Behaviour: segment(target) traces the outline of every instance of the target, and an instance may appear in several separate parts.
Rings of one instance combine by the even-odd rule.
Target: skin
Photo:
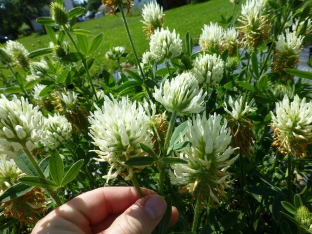
[[[144,197],[140,198],[134,187],[105,187],[90,191],[78,196],[54,210],[37,223],[31,234],[52,234],[56,233],[60,234],[101,233],[119,233],[136,234],[140,233],[144,234],[151,233],[160,221],[165,212],[167,205],[163,197],[157,195],[154,191],[142,188]],[[176,208],[172,206],[172,215],[170,221],[170,226],[174,225],[178,220],[179,215]]]

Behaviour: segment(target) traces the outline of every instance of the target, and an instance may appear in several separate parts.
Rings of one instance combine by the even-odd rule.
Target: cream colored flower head
[[[175,30],[172,31],[174,32],[170,32],[168,28],[166,29],[160,28],[162,29],[156,29],[155,32],[151,35],[151,39],[149,44],[150,46],[150,51],[153,57],[158,61],[162,60],[163,59],[171,59],[179,56],[182,52],[182,41],[179,34],[176,34]]]
[[[194,113],[198,113],[204,110],[204,100],[207,93],[200,88],[197,80],[193,74],[189,72],[185,72],[175,77],[170,81],[166,80],[164,84],[161,84],[160,88],[155,88],[155,91],[153,95],[156,101],[160,102],[167,110],[171,112],[175,112],[180,115],[184,115]]]
[[[62,102],[62,106],[64,106],[66,111],[66,112],[70,112],[76,108],[77,107],[78,99],[78,93],[76,93],[73,91],[69,91],[64,89],[64,92],[57,92],[58,97],[59,97]]]
[[[20,43],[16,41],[8,41],[5,48],[8,54],[9,54],[13,55],[14,59],[14,61],[17,65],[20,68],[24,69],[28,69],[29,67],[29,62],[28,55],[29,53],[24,46]]]
[[[226,126],[228,122],[219,115],[213,114],[207,120],[206,115],[200,116],[198,115],[187,121],[187,126],[185,134],[181,137],[181,141],[188,141],[192,143],[192,146],[181,153],[179,158],[186,160],[189,164],[176,164],[171,166],[174,172],[170,171],[170,179],[172,184],[185,186],[179,191],[182,193],[189,192],[196,198],[206,201],[210,196],[212,205],[215,202],[219,203],[221,199],[226,197],[224,189],[230,187],[227,181],[231,174],[226,171],[228,167],[234,163],[238,156],[230,159],[230,157],[234,152],[235,149],[230,147],[231,139],[231,132]]]
[[[297,55],[301,52],[302,48],[302,44],[303,38],[302,36],[297,37],[295,33],[290,32],[289,29],[286,29],[285,34],[286,35],[282,34],[278,36],[278,40],[276,42],[276,50],[280,52],[281,53],[288,53],[291,55]]]
[[[33,76],[39,77],[40,78],[44,77],[48,70],[48,66],[46,62],[47,61],[42,60],[39,62],[34,62],[30,63],[30,70]]]
[[[213,85],[214,85],[218,84],[221,80],[223,76],[224,70],[224,63],[222,59],[218,56],[215,54],[212,55],[208,54],[200,54],[200,55],[196,57],[193,63],[193,72],[200,85],[206,84]],[[205,85],[203,86],[205,89]]]
[[[37,144],[41,137],[42,128],[43,122],[43,117],[38,107],[33,107],[33,105],[29,104],[28,100],[23,97],[19,99],[14,95],[12,101],[8,100],[4,95],[1,95],[0,104],[0,153],[6,154],[11,157],[15,157],[20,150],[27,149],[30,151],[37,147]]]
[[[210,51],[213,47],[216,51],[220,52],[223,38],[223,34],[224,32],[223,28],[216,23],[210,22],[210,24],[208,25],[204,25],[204,27],[202,30],[202,34],[201,34],[199,39],[199,43],[203,51]]]
[[[148,39],[152,33],[158,28],[162,28],[164,19],[163,9],[158,3],[154,2],[150,2],[146,4],[145,4],[142,9],[142,13],[143,21],[140,21],[145,25],[144,28],[144,29],[147,33]]]
[[[305,150],[307,144],[311,144],[312,140],[312,103],[310,102],[307,103],[305,97],[301,100],[298,95],[295,95],[294,99],[291,103],[289,99],[285,94],[283,101],[276,103],[276,109],[275,114],[271,111],[272,121],[271,126],[274,130],[274,140],[273,145],[278,146],[280,152],[286,154],[291,152],[298,156],[305,156],[306,154]]]
[[[114,47],[108,51],[105,55],[105,58],[115,60],[113,61],[117,61],[124,55],[125,51],[125,47],[119,46],[115,47]]]
[[[96,110],[90,115],[89,120],[91,125],[89,134],[93,140],[93,144],[99,148],[99,150],[93,150],[98,154],[99,158],[98,161],[104,161],[110,163],[110,169],[108,173],[105,177],[108,181],[117,177],[118,173],[127,173],[125,179],[131,179],[136,170],[133,166],[128,166],[124,164],[127,160],[132,158],[145,155],[141,148],[140,143],[142,143],[153,147],[151,141],[152,138],[150,126],[150,118],[147,114],[145,109],[141,103],[131,101],[126,97],[122,97],[119,101],[112,97],[105,96],[102,108],[95,105]],[[141,169],[144,167],[138,167]]]
[[[229,110],[226,102],[224,102],[224,110],[231,115],[231,116],[234,120],[239,121],[243,119],[249,112],[251,112],[255,111],[255,108],[251,106],[253,102],[254,101],[249,102],[251,103],[243,102],[243,97],[240,97],[239,100],[234,101],[230,95],[228,103],[232,110],[232,111]]]
[[[0,194],[15,184],[18,183],[18,180],[21,176],[23,174],[21,170],[17,167],[13,159],[8,158],[7,155],[0,155]]]
[[[0,48],[0,64],[1,64],[5,66],[9,66],[13,63],[14,59],[13,54],[11,54],[4,48]]]
[[[72,133],[72,127],[70,123],[68,121],[65,116],[63,116],[58,113],[53,115],[53,116],[49,115],[49,117],[45,119],[43,127],[43,131],[41,140],[40,142],[46,147],[53,149],[57,148],[60,145],[64,143],[69,143],[67,142],[71,139]]]

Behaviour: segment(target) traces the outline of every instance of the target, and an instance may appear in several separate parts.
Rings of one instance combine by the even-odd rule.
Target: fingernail
[[[163,197],[156,195],[148,197],[144,204],[144,207],[146,211],[152,219],[157,219],[161,217],[165,212],[167,205],[165,200]]]

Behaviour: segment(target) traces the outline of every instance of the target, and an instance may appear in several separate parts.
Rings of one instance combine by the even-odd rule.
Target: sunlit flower
[[[286,68],[296,68],[300,60],[299,55],[302,49],[302,45],[303,37],[301,36],[297,37],[295,33],[289,32],[289,29],[286,29],[286,35],[282,34],[278,36],[278,40],[276,42],[276,48],[273,61],[273,65],[272,69],[273,71],[281,74],[283,79],[291,79],[292,77],[293,76],[287,74],[284,70]]]
[[[65,25],[68,21],[68,17],[66,13],[66,11],[63,5],[57,2],[52,2],[50,5],[50,14],[52,18],[55,22],[56,24],[61,25]]]
[[[193,74],[189,72],[185,72],[170,80],[172,81],[166,80],[164,84],[161,84],[160,88],[155,88],[155,91],[153,95],[155,99],[163,105],[167,110],[171,112],[175,112],[180,115],[183,115],[193,113],[198,113],[204,110],[204,100],[207,93],[200,89],[199,85],[197,80]]]
[[[265,8],[267,0],[248,0],[242,6],[241,14],[238,20],[242,23],[242,27],[238,27],[240,34],[244,38],[244,43],[248,48],[253,49],[260,45],[269,39],[270,22],[269,22],[267,13],[265,15]]]
[[[30,63],[30,70],[32,74],[33,75],[37,77],[41,78],[46,74],[48,70],[48,66],[46,62],[43,60],[39,61],[41,62],[34,62]]]
[[[16,41],[8,41],[5,48],[7,53],[14,56],[14,62],[19,68],[26,69],[29,67],[29,62],[28,55],[29,53],[22,44]]]
[[[4,153],[11,157],[15,157],[20,150],[27,149],[31,151],[35,148],[37,143],[40,139],[41,135],[43,121],[43,117],[41,113],[38,106],[33,107],[33,105],[28,103],[28,100],[22,97],[20,101],[16,96],[13,96],[13,100],[9,101],[4,95],[1,95],[0,104],[0,153]]]
[[[210,22],[210,25],[204,25],[204,27],[202,30],[202,34],[201,34],[199,39],[199,43],[203,51],[211,51],[212,47],[213,48],[218,52],[220,53],[222,50],[221,44],[222,46],[223,32],[224,34],[223,28],[216,23]]]
[[[104,178],[108,181],[115,178],[119,174],[125,176],[125,179],[131,179],[136,170],[144,168],[142,167],[134,167],[123,164],[129,159],[145,155],[141,148],[140,143],[143,143],[152,147],[152,143],[151,142],[152,136],[150,128],[150,118],[147,114],[144,107],[140,103],[132,102],[127,97],[122,97],[119,102],[112,97],[105,96],[102,109],[95,105],[96,111],[92,112],[89,121],[91,125],[89,134],[93,140],[93,144],[99,148],[99,150],[93,150],[98,154],[99,158],[98,161],[104,161],[110,163],[110,169],[108,173]]]
[[[233,143],[234,147],[239,147],[242,153],[246,158],[252,156],[255,139],[252,129],[253,125],[250,119],[246,115],[251,112],[255,111],[255,107],[252,107],[253,101],[249,103],[243,101],[243,96],[238,100],[234,101],[230,95],[228,103],[232,110],[230,111],[228,107],[227,103],[224,103],[224,110],[230,115],[227,117],[228,123],[228,127],[231,129],[231,133],[233,137]]]
[[[57,92],[58,96],[60,99],[62,103],[62,106],[66,113],[67,112],[71,112],[73,110],[77,107],[78,97],[78,93],[76,93],[73,91],[69,91],[64,89],[64,92]]]
[[[155,2],[150,2],[146,4],[145,4],[142,9],[142,13],[143,21],[142,21],[145,26],[143,27],[147,34],[147,36],[149,39],[151,35],[156,29],[161,28],[162,28],[164,19],[163,9],[160,5]]]
[[[222,199],[226,197],[224,189],[230,187],[227,181],[231,174],[226,171],[229,166],[239,157],[237,156],[229,160],[235,149],[230,147],[231,139],[230,131],[226,126],[228,121],[224,120],[224,125],[220,125],[223,121],[221,116],[214,114],[207,119],[205,114],[202,118],[198,115],[187,121],[187,129],[185,135],[181,135],[181,141],[188,141],[192,143],[192,146],[180,153],[180,157],[188,162],[188,164],[176,164],[172,165],[173,172],[170,171],[170,179],[172,184],[185,185],[180,190],[181,193],[189,192],[196,198],[206,201],[210,197],[210,201],[213,206],[215,202],[219,203]]]
[[[130,3],[134,0],[102,0],[102,3],[112,9],[108,14],[112,14],[111,13],[115,14],[115,10],[120,6],[127,9],[128,13],[130,10],[133,6],[134,5]]]
[[[58,113],[53,116],[49,115],[49,117],[44,121],[42,137],[40,142],[46,147],[53,149],[57,148],[60,145],[69,141],[72,135],[72,127],[70,123],[68,121],[65,116],[59,115],[59,113]]]
[[[6,155],[0,155],[0,194],[15,184],[18,183],[18,177],[19,179],[22,175],[23,174],[21,170],[17,167],[13,159],[8,158]]]
[[[222,59],[218,56],[215,54],[211,55],[207,54],[203,55],[204,54],[200,54],[200,55],[196,57],[193,63],[194,67],[192,71],[193,71],[194,74],[200,85],[207,84],[211,85],[215,85],[219,83],[221,80],[223,76],[224,68],[224,63]]]
[[[174,32],[170,32],[168,28],[166,29],[160,28],[162,29],[156,29],[152,35],[151,34],[151,39],[149,44],[150,46],[150,51],[153,57],[158,61],[164,59],[171,59],[179,56],[182,52],[182,41],[179,34],[176,34],[175,30],[172,31]]]
[[[294,99],[291,103],[289,99],[285,94],[284,99],[280,102],[276,102],[276,115],[271,111],[272,121],[271,127],[272,127],[274,131],[274,139],[273,146],[278,146],[279,151],[284,154],[293,153],[297,156],[306,156],[306,149],[307,145],[312,144],[312,102],[306,103],[305,97],[301,100],[296,94]]]
[[[108,51],[105,55],[105,58],[110,59],[115,61],[119,61],[122,56],[124,55],[125,51],[125,47],[119,46],[118,47],[114,47]]]

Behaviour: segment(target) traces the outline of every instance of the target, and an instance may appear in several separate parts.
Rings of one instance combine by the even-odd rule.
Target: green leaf
[[[23,172],[28,175],[33,176],[38,176],[38,173],[33,165],[24,151],[20,151],[17,156],[17,157],[14,158],[14,160],[18,168]]]
[[[295,193],[294,200],[294,204],[297,209],[302,206],[303,206],[303,205],[300,195],[296,194]]]
[[[50,17],[38,17],[36,21],[41,24],[50,26],[55,25],[55,21]]]
[[[26,90],[32,89],[39,81],[37,80],[32,80],[28,82],[27,82],[24,87]]]
[[[186,52],[190,57],[192,54],[193,46],[193,42],[192,37],[191,37],[189,32],[186,33],[185,44]]]
[[[44,26],[46,31],[50,39],[53,43],[54,45],[57,44],[57,39],[54,31],[51,26],[45,25]]]
[[[288,222],[287,222],[284,220],[282,220],[280,227],[283,234],[293,234],[289,225]]]
[[[260,195],[263,196],[274,196],[279,194],[278,192],[270,188],[262,186],[258,186],[248,185],[249,186],[245,186],[244,190],[249,193],[254,194]]]
[[[253,52],[252,55],[252,59],[251,57],[252,61],[252,68],[254,75],[255,73],[256,78],[259,78],[259,73],[258,62],[257,53]]]
[[[9,87],[5,89],[5,92],[9,94],[14,93],[20,93],[21,92],[21,88],[18,86],[13,86]]]
[[[50,93],[54,91],[54,85],[51,85],[46,87],[40,92],[39,96],[42,97],[43,97]]]
[[[165,157],[160,160],[165,164],[188,164],[188,162],[180,158],[174,157]]]
[[[220,222],[224,230],[224,231],[228,230],[233,227],[238,223],[239,218],[241,214],[239,211],[233,211],[231,212],[230,212],[225,215],[221,218]]]
[[[294,214],[295,214],[297,210],[296,209],[293,205],[288,202],[284,201],[281,202],[282,205],[289,213]]]
[[[69,183],[76,178],[76,177],[80,171],[81,167],[82,167],[84,162],[83,163],[83,159],[80,160],[73,164],[69,170],[67,172],[64,177],[62,181],[62,186],[63,186]]]
[[[129,76],[138,82],[143,83],[143,81],[141,77],[140,78],[139,74],[127,69],[124,69],[124,70],[128,75]]]
[[[92,35],[92,32],[89,31],[84,29],[73,29],[72,32],[77,35]]]
[[[52,181],[48,179],[39,177],[37,176],[29,176],[25,177],[22,177],[18,179],[18,181],[24,184],[41,188],[55,188],[59,187]]]
[[[273,217],[277,224],[280,221],[281,217],[281,212],[283,209],[283,207],[281,203],[284,199],[285,200],[283,195],[277,195],[274,199],[272,205],[272,213]]]
[[[67,12],[67,16],[70,21],[74,16],[78,17],[82,14],[84,13],[84,8],[82,7],[76,7],[72,9]]]
[[[56,79],[56,83],[60,83],[59,84],[64,82],[69,72],[69,70],[65,70],[61,72],[62,73],[58,75]]]
[[[28,54],[28,57],[32,59],[38,57],[46,55],[51,54],[53,50],[52,48],[44,48],[40,49],[33,51],[32,52]]]
[[[1,223],[2,226],[0,226],[0,233],[6,234],[10,234],[9,230],[6,228],[8,228],[12,226],[12,227],[18,224],[19,221],[16,219],[11,219],[9,220],[5,219],[5,223]],[[7,229],[6,231],[3,230]]]
[[[55,183],[56,185],[60,186],[62,185],[62,181],[64,172],[64,167],[62,159],[57,151],[56,151],[52,153],[50,159],[49,168],[51,177]]]
[[[228,90],[233,88],[234,85],[232,81],[227,83],[223,86],[223,87]]]
[[[144,86],[149,88],[153,88],[151,89],[155,88],[156,85],[156,88],[158,84],[157,83],[157,82],[149,78],[148,78],[144,80]]]
[[[3,193],[0,197],[0,204],[4,202],[8,201],[21,196],[25,194],[30,191],[33,187],[20,183],[18,183],[9,188],[5,191]]]
[[[140,143],[140,145],[143,151],[148,153],[153,159],[153,160],[157,161],[158,160],[158,156],[157,155],[149,146],[142,143]]]
[[[268,1],[269,5],[274,9],[276,9],[276,10],[281,8],[281,6],[274,1]]]
[[[171,150],[173,151],[180,152],[191,147],[192,146],[191,142],[187,141],[183,142],[182,142],[172,145],[172,149]]]
[[[89,46],[88,54],[91,54],[96,51],[101,44],[103,40],[104,36],[104,35],[105,34],[101,33],[99,34],[93,38],[93,39],[90,45]]]
[[[295,69],[284,69],[284,71],[291,75],[296,76],[298,77],[307,79],[312,80],[312,73],[307,71],[303,71]]]
[[[238,81],[237,83],[240,87],[245,88],[245,89],[250,91],[255,92],[255,88],[251,85],[250,84],[245,82],[246,81]]]
[[[160,222],[156,228],[158,234],[163,234],[167,233],[168,227],[169,229],[169,224],[171,216],[172,210],[172,204],[171,199],[169,195],[168,195],[164,197],[166,201],[167,205],[166,211]]]
[[[289,215],[283,212],[281,212],[286,218],[295,224],[299,227],[305,228],[304,227],[299,221],[298,221]]]
[[[49,165],[50,157],[47,157],[41,161],[39,165],[39,166],[45,177],[48,177],[49,175]]]
[[[180,139],[180,134],[184,135],[185,131],[186,131],[187,123],[188,122],[184,122],[178,126],[173,133],[170,140],[169,147],[169,148],[173,148],[173,144],[174,146]]]
[[[257,88],[261,91],[266,91],[268,84],[268,77],[265,73],[263,76],[262,74],[257,82]]]
[[[133,88],[139,86],[143,85],[142,84],[142,83],[135,80],[130,80],[132,81],[128,81],[124,83],[117,88],[117,91],[121,92],[121,91],[129,88]]]
[[[72,62],[77,62],[83,59],[84,59],[84,57],[81,53],[77,52],[73,52],[68,54],[62,58],[63,61]]]
[[[155,161],[153,157],[149,157],[142,156],[138,157],[131,158],[124,163],[125,165],[134,166],[147,166],[152,164],[156,162]]]
[[[87,55],[88,53],[88,41],[86,36],[84,35],[77,35],[77,40],[79,49],[82,54]]]

